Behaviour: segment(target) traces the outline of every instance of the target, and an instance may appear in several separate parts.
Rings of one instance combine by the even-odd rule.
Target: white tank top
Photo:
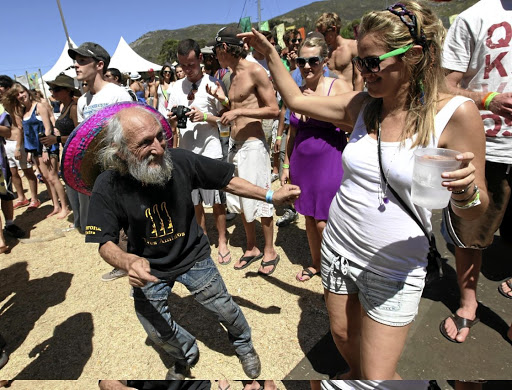
[[[361,110],[348,144],[344,150],[342,158],[344,174],[341,185],[330,206],[329,217],[323,236],[324,242],[340,255],[371,271],[394,280],[416,279],[420,286],[425,275],[429,243],[422,230],[407,213],[388,189],[387,194],[389,201],[384,211],[379,211],[379,194],[380,174],[377,150],[377,141],[368,135]],[[411,197],[412,175],[414,158],[413,153],[416,148],[410,149],[414,139],[407,139],[405,143],[395,142],[381,142],[382,165],[389,184],[416,215],[429,232],[432,229],[429,210],[412,203]],[[435,134],[428,147],[437,147],[439,139],[446,125],[457,108],[470,98],[455,95],[435,116]]]

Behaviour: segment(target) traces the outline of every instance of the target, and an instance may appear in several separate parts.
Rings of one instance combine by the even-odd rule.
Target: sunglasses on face
[[[295,39],[291,39],[291,42],[294,43],[301,43],[302,39],[301,38],[297,38]]]
[[[163,71],[163,74],[169,74],[172,72],[170,71]]]
[[[389,52],[377,57],[365,57],[367,58],[354,57],[352,61],[355,67],[361,72],[363,71],[363,68],[365,68],[372,73],[376,73],[380,71],[380,63],[385,59],[403,54],[409,50],[413,45],[412,43],[402,47]]]
[[[310,67],[314,67],[319,65],[323,60],[323,58],[319,56],[314,56],[312,57],[298,57],[296,58],[296,62],[297,66],[302,67],[300,68],[305,67],[306,63],[308,63]]]
[[[196,84],[194,82],[191,87],[191,89],[187,96],[187,98],[190,102],[191,101],[195,99],[195,94],[198,90],[198,88]]]
[[[83,87],[87,87],[89,85],[87,83],[83,83],[82,85]]]

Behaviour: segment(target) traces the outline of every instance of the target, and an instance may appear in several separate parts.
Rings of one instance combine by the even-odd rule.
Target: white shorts
[[[271,188],[271,180],[270,176],[271,170],[268,146],[263,139],[245,141],[241,143],[236,142],[230,137],[228,161],[235,165],[235,169],[234,176],[242,178],[250,182],[267,190]],[[255,218],[268,217],[273,217],[274,210],[273,205],[265,202],[241,197],[228,193],[226,193],[226,200],[229,211],[235,213],[244,213],[245,219],[249,223],[255,220]]]
[[[14,155],[16,150],[16,141],[10,140],[6,140],[5,148],[7,159],[9,163],[9,167],[12,168],[16,167],[19,169],[23,169],[32,168],[32,166],[27,160],[27,154],[24,148],[21,148],[21,156],[20,160],[15,159]]]
[[[221,192],[219,190],[193,189],[191,195],[194,206],[204,203],[205,206],[210,207],[216,204],[220,204],[224,203],[221,196]]]

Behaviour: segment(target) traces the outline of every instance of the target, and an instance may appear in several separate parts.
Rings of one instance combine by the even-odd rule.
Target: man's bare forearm
[[[238,108],[239,112],[239,116],[249,117],[257,119],[273,119],[279,116],[279,108],[276,103],[276,107],[247,108]]]
[[[100,246],[99,251],[100,256],[109,264],[116,268],[127,270],[130,263],[134,255],[128,253],[124,251],[117,245],[113,241],[109,241],[104,244]]]

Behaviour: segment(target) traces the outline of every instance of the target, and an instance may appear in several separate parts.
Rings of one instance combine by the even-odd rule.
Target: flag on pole
[[[279,46],[284,49],[285,45],[283,40],[283,36],[285,31],[285,26],[283,22],[275,27],[276,29],[276,34]]]
[[[260,27],[260,31],[270,31],[269,25],[268,21],[263,21],[265,22],[262,22]]]
[[[243,17],[245,18],[241,18],[239,22],[239,26],[243,33],[244,32],[250,32],[251,30],[252,25],[251,22],[250,17]]]
[[[39,76],[37,72],[33,72],[35,73],[29,73],[28,76],[28,83],[30,88],[28,89],[38,89],[39,85]]]
[[[453,23],[458,15],[459,14],[456,14],[449,16],[449,21],[450,25],[453,24]]]
[[[18,75],[20,76],[15,76],[15,81],[19,82],[21,84],[28,89],[30,89],[29,82],[28,84],[28,79],[26,75]]]
[[[286,31],[295,29],[295,25],[290,26],[286,27]]]

